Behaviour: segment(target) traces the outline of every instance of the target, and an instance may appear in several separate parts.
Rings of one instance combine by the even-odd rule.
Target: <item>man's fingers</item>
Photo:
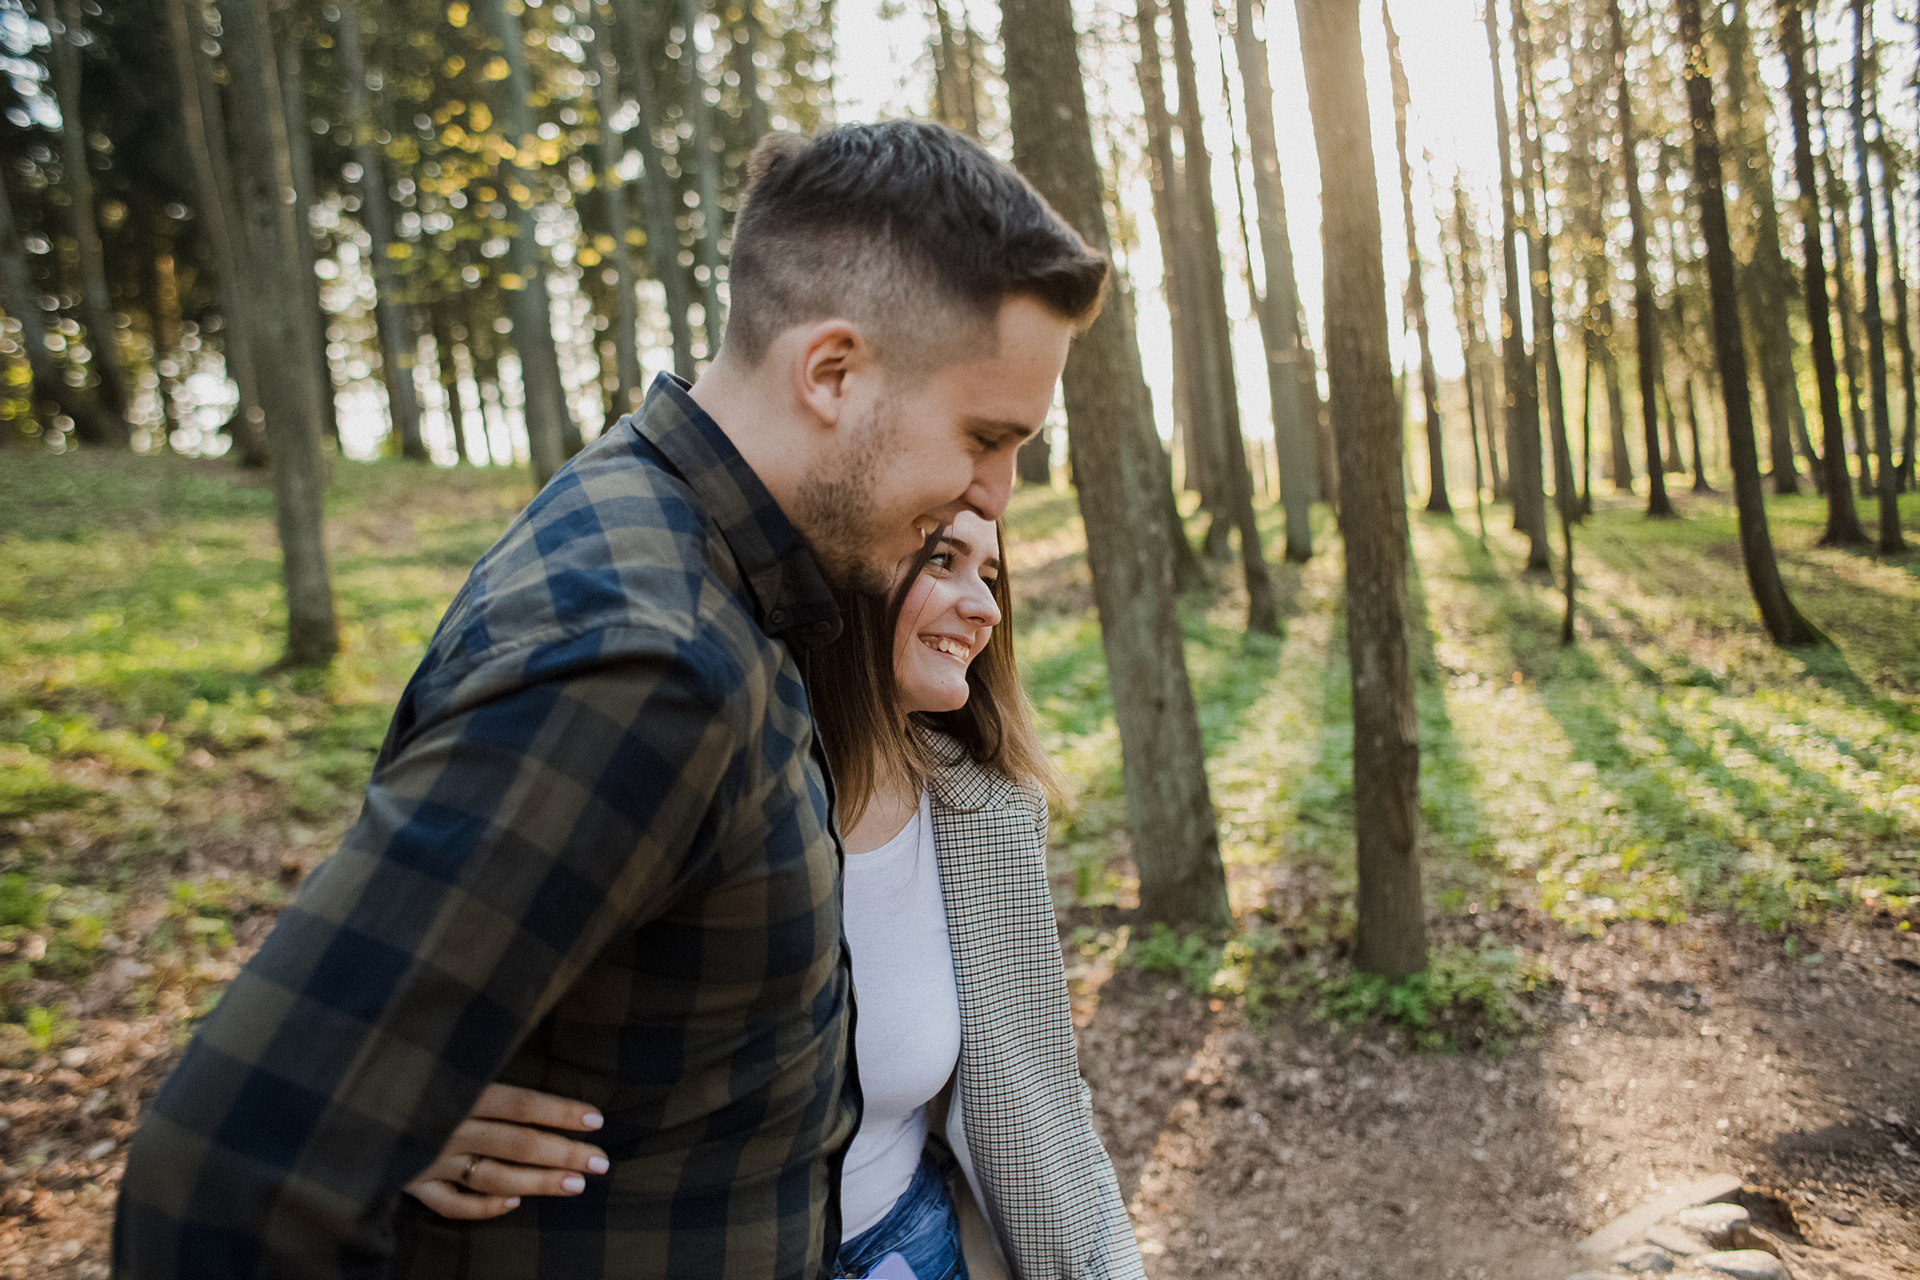
[[[603,1127],[604,1119],[597,1109],[585,1103],[533,1090],[502,1084],[492,1084],[485,1089],[470,1114],[474,1118],[499,1120],[513,1123],[579,1131],[592,1131]]]
[[[471,1154],[523,1165],[592,1174],[605,1173],[609,1167],[606,1155],[597,1147],[520,1124],[470,1118],[457,1129],[447,1148],[447,1155]]]
[[[460,1220],[482,1220],[500,1216],[519,1206],[520,1200],[516,1197],[476,1194],[464,1190],[447,1181],[423,1178],[407,1185],[406,1190],[434,1212],[445,1218]]]

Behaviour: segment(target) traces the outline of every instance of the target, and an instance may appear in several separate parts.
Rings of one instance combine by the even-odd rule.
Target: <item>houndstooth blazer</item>
[[[1047,810],[1044,797],[973,762],[950,736],[929,734],[941,767],[929,782],[930,806],[961,1016],[961,1052],[946,1134],[1017,1280],[1135,1280],[1144,1276],[1140,1255],[1110,1161],[1093,1126],[1088,1089],[1079,1075],[1070,1004],[1046,864]]]

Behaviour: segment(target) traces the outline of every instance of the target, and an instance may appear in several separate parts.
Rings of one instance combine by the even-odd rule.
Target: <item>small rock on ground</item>
[[[1757,1250],[1737,1250],[1706,1254],[1694,1260],[1696,1265],[1716,1275],[1731,1277],[1735,1280],[1792,1280],[1791,1273],[1783,1261],[1771,1254]]]
[[[1646,1234],[1646,1239],[1649,1244],[1655,1245],[1681,1257],[1688,1257],[1712,1251],[1712,1247],[1694,1232],[1669,1223],[1662,1223],[1650,1228]]]
[[[1644,1245],[1621,1252],[1612,1259],[1613,1267],[1635,1274],[1649,1274],[1671,1272],[1674,1267],[1673,1257],[1663,1249],[1652,1245]]]
[[[1748,1209],[1736,1204],[1714,1203],[1683,1210],[1676,1216],[1680,1226],[1699,1233],[1715,1246],[1724,1250],[1740,1250],[1746,1241],[1751,1221]]]

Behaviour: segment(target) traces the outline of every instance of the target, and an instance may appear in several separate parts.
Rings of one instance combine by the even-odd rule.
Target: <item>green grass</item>
[[[59,457],[13,453],[0,471],[0,1006],[10,1042],[34,1053],[67,1035],[62,1007],[107,956],[134,950],[151,971],[129,998],[192,1019],[231,969],[230,955],[349,823],[395,699],[467,569],[530,494],[524,472],[429,471],[392,462],[334,465],[328,531],[345,651],[326,674],[276,672],[284,620],[268,490],[225,464],[82,453]],[[1484,547],[1462,522],[1414,517],[1411,650],[1417,678],[1426,892],[1443,920],[1506,902],[1538,903],[1573,930],[1712,910],[1767,926],[1852,910],[1911,914],[1920,889],[1920,565],[1815,548],[1821,507],[1808,497],[1769,504],[1788,587],[1835,646],[1790,653],[1767,644],[1745,589],[1730,506],[1695,502],[1686,521],[1649,523],[1628,503],[1607,503],[1578,534],[1584,592],[1577,649],[1560,648],[1556,588],[1522,574],[1520,541],[1498,530]],[[1216,568],[1217,590],[1184,601],[1182,619],[1239,931],[1233,939],[1136,944],[1198,989],[1314,1000],[1331,1017],[1394,1016],[1419,1034],[1451,1035],[1446,1010],[1469,1008],[1484,1026],[1526,972],[1524,959],[1450,956],[1424,990],[1373,988],[1342,967],[1353,882],[1351,719],[1337,533],[1326,511],[1316,513],[1320,555],[1305,566],[1277,566],[1284,634],[1247,638],[1234,569]],[[1019,652],[1045,740],[1069,780],[1054,826],[1053,868],[1059,901],[1098,914],[1133,900],[1118,744],[1074,499],[1054,491],[1019,492],[1008,518]],[[1920,526],[1920,499],[1908,498],[1906,526]]]

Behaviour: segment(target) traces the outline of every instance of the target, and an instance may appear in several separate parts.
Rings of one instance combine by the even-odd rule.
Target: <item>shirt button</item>
[[[777,626],[783,624],[786,620],[787,616],[785,611],[780,609],[774,609],[769,614],[769,622]]]

